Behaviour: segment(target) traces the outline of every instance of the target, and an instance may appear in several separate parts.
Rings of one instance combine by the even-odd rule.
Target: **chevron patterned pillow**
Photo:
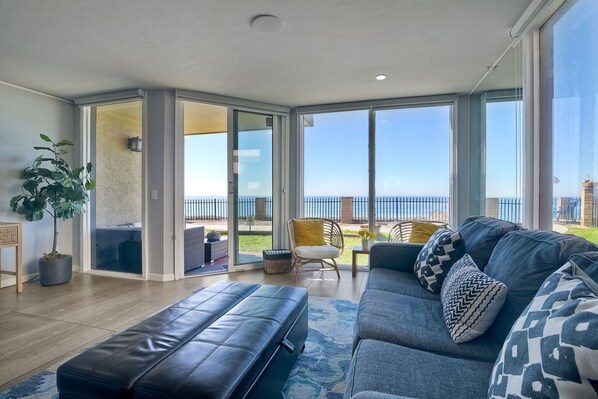
[[[441,300],[444,318],[454,343],[463,343],[474,339],[484,333],[493,322],[503,305],[507,294],[507,287],[502,283],[482,273],[470,256],[466,254],[454,264],[447,274],[441,289]]]

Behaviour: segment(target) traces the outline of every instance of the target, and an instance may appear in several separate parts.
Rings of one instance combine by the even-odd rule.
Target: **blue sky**
[[[517,123],[521,116],[517,111],[522,102],[510,101],[508,102],[496,102],[488,103],[486,109],[486,197],[521,197],[521,180],[522,166],[520,130]]]
[[[559,183],[554,184],[554,196],[579,196],[581,183],[586,178],[598,180],[598,27],[598,0],[580,0],[571,3],[565,14],[552,25],[552,31],[546,30],[545,35],[550,34],[554,44],[554,49],[552,53],[554,98],[552,102],[553,110],[552,124],[554,133],[553,152],[554,176],[558,177]]]
[[[185,137],[185,196],[227,196],[227,142],[226,133],[217,133],[215,134],[205,134]],[[271,131],[249,131],[239,133],[239,196],[271,196],[272,188],[272,158]]]
[[[436,106],[376,111],[376,191],[379,196],[448,196],[449,189],[450,123],[450,106]],[[356,196],[366,196],[368,191],[368,110],[315,114],[313,127],[305,127],[304,151],[305,157],[305,195]],[[186,136],[185,143],[186,175],[185,182],[186,196],[225,196],[227,188],[227,150],[226,135],[222,133],[198,136]],[[515,108],[514,104],[494,103],[488,107],[488,120],[492,123],[488,130],[488,177],[490,183],[487,188],[489,196],[513,196],[517,194],[515,179]],[[260,164],[255,156],[241,157],[240,195],[268,195],[271,191],[271,180],[264,178],[271,175],[270,132],[241,132],[241,149],[255,149],[266,162]]]

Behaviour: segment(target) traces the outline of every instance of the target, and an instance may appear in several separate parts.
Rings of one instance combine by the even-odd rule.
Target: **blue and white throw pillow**
[[[449,269],[453,264],[457,260],[461,257],[461,250],[463,241],[460,233],[445,227],[439,229],[431,236],[418,255],[414,268],[414,273],[424,288],[431,292],[439,293],[441,289],[442,283]]]
[[[456,343],[463,343],[474,339],[483,334],[493,322],[503,305],[507,294],[507,286],[481,272],[468,253],[457,261],[448,272],[441,289],[441,301],[444,318],[452,339]]]
[[[524,311],[511,329],[495,364],[488,393],[488,398],[594,398],[598,396],[598,285],[571,260],[547,278],[532,301]]]

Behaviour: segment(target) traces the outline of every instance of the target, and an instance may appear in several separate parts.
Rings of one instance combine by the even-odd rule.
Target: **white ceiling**
[[[511,41],[508,31],[532,0],[162,0],[0,0],[0,80],[66,98],[128,88],[182,88],[292,106],[370,99],[469,92]],[[271,35],[251,31],[249,22],[253,16],[264,13],[277,15],[284,20],[285,29],[281,34]],[[379,72],[389,76],[385,81],[373,80]]]

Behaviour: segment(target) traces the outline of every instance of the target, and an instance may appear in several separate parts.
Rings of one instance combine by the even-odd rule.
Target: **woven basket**
[[[291,271],[292,265],[292,256],[290,251],[286,250],[267,250],[263,251],[264,265],[264,271],[269,274],[283,273],[287,273]]]

